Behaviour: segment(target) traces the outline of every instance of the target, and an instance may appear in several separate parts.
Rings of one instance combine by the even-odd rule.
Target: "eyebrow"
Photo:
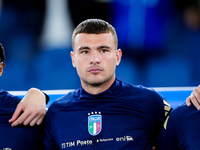
[[[91,49],[87,46],[82,46],[78,48],[78,50],[82,50],[89,49],[87,50]]]
[[[105,49],[110,49],[112,48],[106,45],[102,45],[102,46],[97,47],[97,49],[102,49],[107,48]]]
[[[105,48],[110,49],[112,47],[105,45],[101,45],[103,46],[98,46],[97,49],[101,49]],[[78,48],[78,50],[89,49],[91,49],[87,46],[82,46]]]
[[[103,46],[98,46],[97,49],[102,49],[107,48],[105,49],[110,49],[112,48],[106,45],[101,45]],[[82,46],[77,49],[79,50],[83,50],[88,49],[89,50],[91,49],[87,46]]]

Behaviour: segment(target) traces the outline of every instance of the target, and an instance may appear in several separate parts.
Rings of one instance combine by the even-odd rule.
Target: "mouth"
[[[91,73],[96,74],[101,72],[102,70],[98,68],[92,68],[88,71]]]

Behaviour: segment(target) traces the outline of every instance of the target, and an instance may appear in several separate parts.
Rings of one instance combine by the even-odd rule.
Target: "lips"
[[[102,71],[100,70],[102,69],[97,68],[93,68],[88,71],[91,73],[92,73],[96,74]]]

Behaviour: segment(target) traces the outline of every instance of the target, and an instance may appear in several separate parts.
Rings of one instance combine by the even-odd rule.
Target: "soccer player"
[[[80,23],[75,29],[72,36],[72,43],[73,51],[71,52],[72,64],[76,69],[81,81],[81,88],[75,90],[53,102],[49,108],[46,116],[45,129],[46,134],[44,143],[47,150],[66,149],[109,149],[121,149],[126,150],[134,149],[151,150],[154,145],[161,130],[166,117],[171,110],[171,107],[161,95],[153,90],[150,90],[142,86],[137,86],[125,83],[116,78],[115,73],[116,66],[120,64],[122,53],[121,49],[118,49],[118,40],[114,27],[107,22],[99,19],[89,19]]]
[[[189,108],[185,103],[176,108],[171,112],[169,116],[166,120],[166,122],[160,135],[158,141],[158,146],[157,148],[161,150],[196,150],[200,149],[200,137],[199,139],[200,131],[199,125],[200,123],[200,111],[196,109],[197,108],[193,105],[192,104]],[[200,91],[200,85],[197,89],[196,88],[192,94],[192,95],[196,95],[193,93],[198,93],[199,89]]]
[[[44,122],[42,122],[44,118],[46,111],[45,112],[46,107],[45,100],[48,96],[47,97],[39,90],[35,88],[31,88],[27,93],[22,100],[18,97],[10,94],[6,91],[0,90],[0,142],[0,149],[2,150],[6,149],[7,150],[39,150],[44,148],[43,144],[44,132]],[[5,58],[4,49],[0,43],[0,77],[3,73],[3,69],[5,66]],[[16,126],[17,127],[12,127],[12,126]]]

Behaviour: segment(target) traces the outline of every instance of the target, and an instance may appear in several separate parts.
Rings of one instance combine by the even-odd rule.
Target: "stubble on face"
[[[113,36],[110,34],[102,34],[98,35],[94,34],[93,35],[89,34],[80,34],[76,36],[75,44],[74,61],[73,61],[77,70],[79,76],[81,80],[82,87],[87,87],[87,89],[95,87],[101,87],[101,89],[105,89],[107,88],[114,82],[115,78],[116,58],[116,51],[113,39]],[[97,59],[96,63],[93,63],[96,61],[91,62],[91,55],[96,53],[98,55],[94,57],[98,58]],[[82,54],[81,51],[86,51],[84,50],[88,51],[88,54]],[[105,48],[106,52],[100,53],[99,52]]]
[[[105,83],[109,82],[113,77],[114,74],[109,76],[105,76],[107,75],[103,76],[99,74],[104,74],[104,69],[102,67],[98,67],[94,66],[95,70],[97,68],[101,70],[101,73],[94,74],[93,72],[93,74],[89,73],[91,74],[87,76],[89,77],[83,78],[81,78],[81,81],[85,83],[83,84],[93,87],[99,87]],[[87,67],[86,72],[90,72],[90,71],[93,67],[93,66],[88,68]]]

